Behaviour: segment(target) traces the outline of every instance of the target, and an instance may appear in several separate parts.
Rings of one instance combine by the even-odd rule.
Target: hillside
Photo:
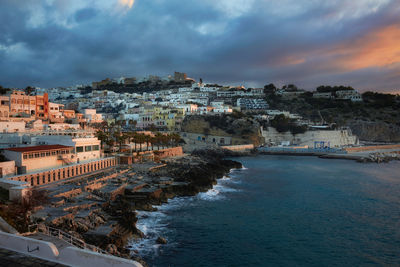
[[[191,116],[187,116],[183,122],[182,127],[182,132],[197,133],[206,135],[221,136],[231,136],[233,144],[245,144],[252,143],[256,145],[261,144],[262,140],[260,130],[260,124],[255,120],[241,113],[235,112],[235,113],[228,115],[227,114],[211,116],[203,116],[197,115]]]
[[[305,118],[315,122],[321,122],[321,115],[325,123],[335,123],[339,126],[348,126],[362,141],[387,142],[400,142],[400,97],[393,95],[368,92],[362,95],[364,101],[358,102],[352,102],[348,100],[320,99],[313,98],[311,92],[307,92],[298,98],[288,100],[276,95],[270,95],[266,97],[272,109],[288,110],[289,112],[299,114]]]

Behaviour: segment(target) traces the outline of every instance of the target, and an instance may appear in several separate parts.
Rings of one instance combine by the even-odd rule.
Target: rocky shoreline
[[[197,151],[188,156],[167,159],[159,164],[149,163],[139,164],[111,169],[108,173],[103,173],[96,176],[56,186],[52,189],[47,189],[50,202],[38,208],[31,215],[31,223],[37,223],[39,228],[45,225],[60,229],[88,243],[96,246],[106,251],[110,254],[133,259],[140,262],[145,266],[145,262],[135,253],[128,249],[127,245],[130,240],[144,238],[145,236],[136,226],[138,211],[155,211],[154,205],[160,205],[177,196],[192,196],[209,190],[216,184],[218,179],[229,173],[231,169],[242,168],[242,164],[225,158],[244,154],[214,149]],[[160,245],[169,242],[160,236],[157,241]]]
[[[391,161],[400,160],[400,154],[395,152],[377,152],[371,153],[367,155],[347,154],[336,154],[318,153],[312,152],[306,153],[276,152],[260,152],[260,154],[267,155],[275,155],[298,156],[314,156],[325,159],[339,159],[352,160],[356,161],[360,163],[387,163]]]

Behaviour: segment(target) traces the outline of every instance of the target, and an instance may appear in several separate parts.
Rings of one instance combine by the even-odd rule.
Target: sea
[[[151,266],[172,266],[176,267],[191,266],[400,266],[400,162],[392,162],[384,164],[371,163],[367,164],[348,160],[321,159],[316,157],[261,155],[263,156],[236,158],[232,159],[242,163],[244,167],[230,172],[227,176],[221,178],[213,189],[193,197],[180,197],[172,199],[166,204],[159,206],[157,212],[140,212],[137,226],[145,233],[146,239],[131,241],[130,246],[132,252],[139,255]],[[168,240],[167,245],[157,245],[156,240],[160,235]]]

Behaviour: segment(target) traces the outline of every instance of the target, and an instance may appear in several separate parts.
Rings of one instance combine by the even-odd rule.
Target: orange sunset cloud
[[[337,69],[343,71],[354,71],[369,68],[398,68],[400,63],[400,24],[396,24],[377,29],[367,33],[360,37],[319,49],[282,56],[274,62],[274,66],[287,66],[300,65],[315,62],[322,62],[321,67],[325,67]]]
[[[350,42],[338,45],[328,52],[327,55],[336,57],[336,63],[338,66],[350,71],[373,67],[389,67],[394,64],[400,62],[400,25],[392,25],[371,32],[360,38]]]

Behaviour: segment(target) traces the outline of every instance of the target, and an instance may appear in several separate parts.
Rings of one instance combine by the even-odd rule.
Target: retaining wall
[[[265,143],[271,143],[280,144],[283,142],[288,142],[292,145],[295,144],[301,146],[306,145],[310,147],[314,147],[314,141],[320,141],[329,142],[331,147],[339,147],[358,144],[358,139],[356,136],[352,135],[350,131],[346,130],[314,130],[308,131],[302,134],[298,134],[294,135],[289,132],[279,133],[276,129],[272,127],[268,127],[266,130],[262,130],[262,134],[265,139]]]

